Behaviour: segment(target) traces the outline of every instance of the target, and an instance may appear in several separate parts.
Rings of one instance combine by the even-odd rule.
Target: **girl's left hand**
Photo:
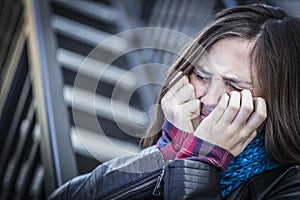
[[[251,141],[255,138],[256,134],[256,130],[262,123],[266,119],[267,115],[266,103],[264,99],[259,97],[253,98],[251,92],[248,90],[244,90],[241,92],[231,92],[230,95],[224,94],[221,98],[219,102],[212,112],[204,119],[202,121],[196,130],[194,135],[206,141],[216,145],[225,149],[235,156],[239,155]]]

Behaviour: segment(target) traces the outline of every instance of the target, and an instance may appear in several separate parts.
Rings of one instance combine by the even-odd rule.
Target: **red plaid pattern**
[[[189,133],[180,130],[167,121],[165,121],[162,130],[162,137],[158,140],[157,145],[161,151],[165,160],[169,160],[178,159],[176,160],[185,159],[194,160],[207,163],[212,165],[218,168],[223,171],[228,167],[230,163],[234,158],[232,154],[224,149],[218,146],[205,141]]]

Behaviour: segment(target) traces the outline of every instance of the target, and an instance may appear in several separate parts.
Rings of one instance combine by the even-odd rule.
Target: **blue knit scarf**
[[[222,191],[222,196],[225,197],[236,188],[242,184],[246,180],[266,170],[269,170],[278,167],[278,164],[274,163],[267,157],[266,152],[264,145],[264,134],[261,134],[255,138],[245,149],[241,154],[232,161],[226,171],[219,173],[220,177],[220,183]]]

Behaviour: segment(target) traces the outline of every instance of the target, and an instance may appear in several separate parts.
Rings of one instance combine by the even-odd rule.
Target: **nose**
[[[201,102],[206,109],[211,111],[212,110],[215,108],[219,101],[222,95],[226,93],[225,87],[221,80],[215,80],[214,81],[210,81],[212,82],[206,86],[206,91],[202,97],[200,99]]]

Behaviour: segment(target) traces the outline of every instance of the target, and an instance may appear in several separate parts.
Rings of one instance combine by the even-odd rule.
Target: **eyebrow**
[[[232,83],[241,83],[249,85],[253,85],[254,84],[250,81],[251,82],[247,81],[243,81],[237,78],[233,77],[222,77],[224,80]]]
[[[196,70],[201,72],[202,73],[206,74],[207,75],[214,75],[212,73],[205,69],[203,65],[197,65],[199,66],[195,67]]]

